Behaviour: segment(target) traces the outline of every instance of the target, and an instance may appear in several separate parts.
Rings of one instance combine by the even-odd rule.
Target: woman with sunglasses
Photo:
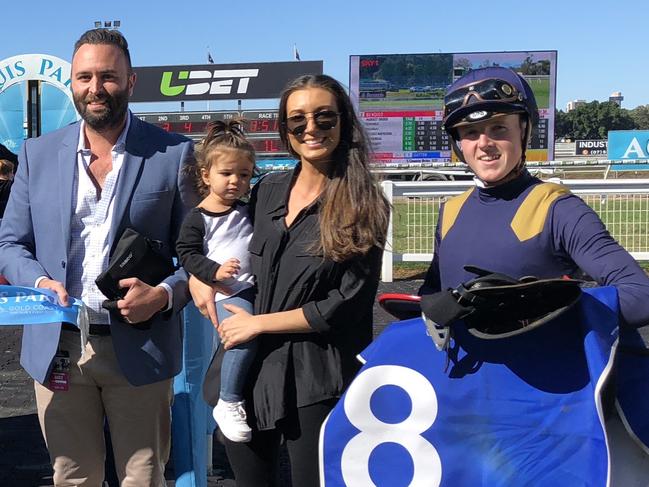
[[[280,137],[300,163],[292,172],[268,174],[253,189],[250,206],[254,223],[254,232],[249,248],[257,284],[254,316],[234,306],[228,308],[234,315],[220,322],[218,329],[224,345],[229,348],[258,336],[259,352],[248,377],[248,416],[253,427],[252,441],[248,443],[225,442],[238,487],[277,485],[279,447],[282,440],[286,441],[291,463],[292,483],[296,486],[318,486],[318,437],[321,424],[359,367],[356,357],[372,340],[372,308],[378,284],[382,252],[388,223],[389,205],[370,173],[367,139],[345,91],[337,81],[326,75],[310,75],[297,78],[282,94],[279,109]],[[213,301],[200,282],[194,281],[191,287],[195,302],[203,313],[212,316],[210,306]]]

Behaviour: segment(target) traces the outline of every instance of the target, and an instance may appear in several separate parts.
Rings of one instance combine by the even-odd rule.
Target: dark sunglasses
[[[312,113],[313,120],[317,128],[324,131],[333,129],[338,123],[340,113],[330,110],[324,110]],[[307,114],[301,114],[288,117],[284,124],[286,131],[295,136],[300,136],[305,132],[308,124],[308,119]]]
[[[505,81],[497,79],[489,79],[470,84],[460,88],[446,95],[444,99],[445,109],[445,116],[460,108],[469,104],[472,97],[480,101],[496,101],[507,102],[522,101],[524,97],[515,87]]]

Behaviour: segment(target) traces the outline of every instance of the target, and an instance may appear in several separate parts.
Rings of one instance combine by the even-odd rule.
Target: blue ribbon
[[[70,306],[66,307],[60,305],[56,293],[48,289],[4,285],[0,285],[0,326],[35,325],[48,324],[62,322],[77,324],[80,311],[84,304],[78,299],[69,297]]]

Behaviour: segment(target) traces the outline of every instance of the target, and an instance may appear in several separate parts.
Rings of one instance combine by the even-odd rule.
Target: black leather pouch
[[[108,268],[98,276],[95,282],[102,293],[108,298],[102,305],[107,310],[117,319],[121,319],[116,307],[116,300],[124,298],[127,289],[121,289],[118,284],[121,279],[135,277],[148,284],[154,286],[176,271],[171,259],[164,256],[160,251],[163,243],[145,237],[131,228],[126,228],[115,245],[109,260]],[[133,325],[139,328],[150,328],[150,322],[146,322]]]

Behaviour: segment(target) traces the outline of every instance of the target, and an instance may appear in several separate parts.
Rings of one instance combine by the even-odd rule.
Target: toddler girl
[[[239,199],[248,192],[255,167],[255,150],[244,136],[240,122],[235,120],[226,122],[217,121],[210,124],[207,135],[196,151],[197,163],[195,167],[197,188],[203,199],[198,206],[190,211],[183,222],[177,243],[177,252],[181,263],[185,270],[207,284],[217,283],[230,293],[216,293],[217,318],[219,323],[230,315],[222,304],[234,304],[252,313],[254,277],[251,273],[247,248],[252,235],[252,226],[249,219],[247,206]],[[257,343],[253,340],[242,344],[225,352],[221,370],[220,398],[213,412],[214,417],[224,436],[234,442],[246,442],[250,440],[251,430],[247,423],[242,393],[247,371],[252,362]]]

